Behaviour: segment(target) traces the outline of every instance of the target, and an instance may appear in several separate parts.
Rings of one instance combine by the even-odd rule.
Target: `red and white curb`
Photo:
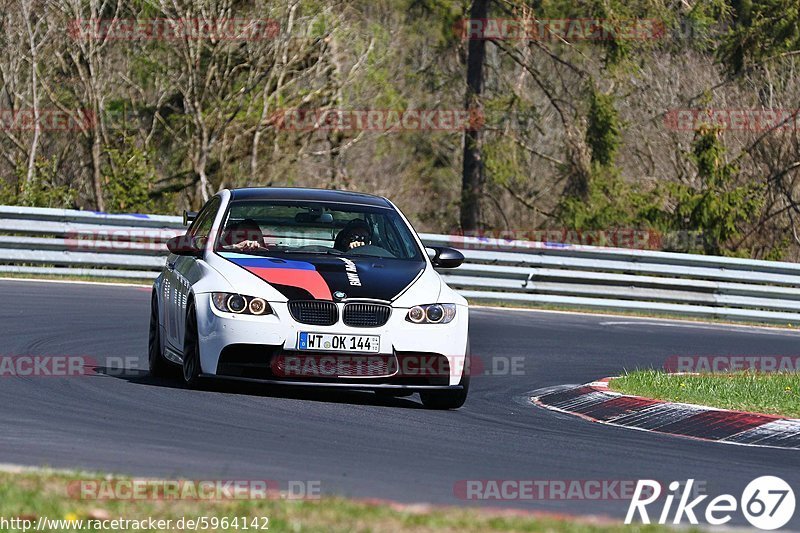
[[[690,404],[676,403],[616,393],[608,389],[608,384],[612,377],[594,382],[545,393],[531,398],[534,404],[552,410],[579,416],[591,421],[628,428],[731,444],[800,450],[800,419],[790,419],[769,415],[728,410]]]

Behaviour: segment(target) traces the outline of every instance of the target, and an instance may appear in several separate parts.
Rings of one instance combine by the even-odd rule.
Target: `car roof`
[[[261,187],[257,188],[240,188],[231,190],[232,200],[258,200],[262,199],[277,200],[289,200],[345,203],[387,208],[391,208],[391,204],[385,198],[369,194],[354,192],[334,190],[309,188],[273,187]]]

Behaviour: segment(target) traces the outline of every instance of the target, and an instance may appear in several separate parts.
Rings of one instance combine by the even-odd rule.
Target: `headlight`
[[[258,315],[264,314],[267,310],[271,310],[265,300],[258,298],[252,298],[249,303],[248,308],[251,314]]]
[[[456,312],[456,304],[429,304],[425,305],[412,307],[407,313],[406,320],[418,324],[445,324],[450,322],[455,318]]]
[[[232,293],[214,292],[212,295],[212,301],[215,307],[220,311],[228,313],[257,315],[272,314],[272,309],[264,299]]]
[[[243,296],[236,294],[231,294],[227,299],[225,303],[227,308],[232,312],[236,313],[240,313],[244,311],[247,307],[247,302]]]
[[[407,320],[416,323],[420,323],[424,321],[426,314],[424,309],[419,306],[415,306],[409,310],[407,316]]]

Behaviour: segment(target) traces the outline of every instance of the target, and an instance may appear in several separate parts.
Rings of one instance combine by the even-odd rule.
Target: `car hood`
[[[220,256],[255,275],[271,285],[288,299],[318,299],[322,300],[341,299],[369,298],[389,301],[394,299],[419,277],[425,267],[425,262],[370,257],[298,254],[297,258],[269,257],[221,251]]]

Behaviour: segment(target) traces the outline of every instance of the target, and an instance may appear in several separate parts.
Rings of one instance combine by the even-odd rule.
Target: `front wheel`
[[[463,406],[466,400],[468,393],[470,381],[469,369],[470,363],[470,349],[468,340],[461,378],[459,382],[463,389],[458,390],[432,391],[424,392],[420,392],[420,397],[423,404],[426,408],[443,410],[450,409],[456,409]]]
[[[198,388],[201,382],[200,371],[201,370],[199,348],[199,341],[197,327],[197,320],[194,301],[188,305],[185,331],[183,357],[183,373],[184,383],[190,388]]]
[[[463,406],[467,398],[469,378],[465,379],[467,380],[462,379],[461,383],[464,388],[460,390],[449,391],[439,391],[421,392],[420,397],[423,404],[426,408],[441,410],[456,409]]]

